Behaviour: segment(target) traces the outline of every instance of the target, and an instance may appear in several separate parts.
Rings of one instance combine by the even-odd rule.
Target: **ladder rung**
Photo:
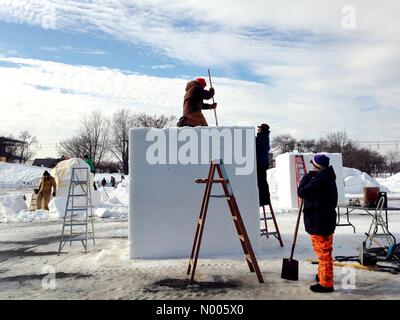
[[[88,210],[91,208],[89,207],[75,207],[71,208],[67,208],[67,211],[85,211],[86,209]]]
[[[69,196],[70,198],[77,197],[87,197],[87,195],[85,194],[73,194],[75,195],[70,194]]]
[[[273,220],[273,218],[271,217],[265,217],[267,218],[262,217],[261,216],[260,221],[269,220]]]
[[[225,180],[226,179],[214,179],[210,182],[215,183],[224,183],[229,184],[229,179]],[[210,181],[207,179],[197,179],[196,178],[195,183],[207,183]]]
[[[66,238],[64,237],[62,241],[62,242],[66,242],[79,241],[90,239],[88,238],[90,237],[86,238],[86,235],[78,235],[80,236],[75,236],[71,238]],[[91,235],[92,233],[93,232],[88,232],[88,237],[90,233]]]
[[[266,232],[266,230],[264,229],[259,230],[261,231],[264,236],[264,234],[269,235],[276,235],[279,234],[275,231],[276,232]]]
[[[225,195],[210,195],[210,197],[214,198],[229,199],[230,199],[230,197]]]
[[[89,184],[89,182],[84,180],[83,181],[79,180],[71,180],[71,184],[81,185],[83,184],[87,185],[85,184]]]
[[[85,223],[71,223],[73,224],[69,223],[66,223],[65,226],[77,226],[88,225]]]

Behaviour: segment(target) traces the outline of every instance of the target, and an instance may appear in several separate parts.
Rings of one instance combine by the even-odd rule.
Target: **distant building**
[[[12,152],[12,149],[17,147],[20,145],[25,143],[25,142],[18,140],[10,138],[0,136],[0,162],[12,162],[19,161],[22,159],[16,155],[15,156],[15,152]]]
[[[33,160],[32,166],[51,168],[53,168],[62,160],[58,158],[57,159],[53,158],[52,158],[37,158]]]

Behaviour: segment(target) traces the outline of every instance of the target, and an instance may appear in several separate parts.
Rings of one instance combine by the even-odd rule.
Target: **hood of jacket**
[[[197,85],[200,86],[197,82],[198,81],[193,80],[187,83],[185,91],[187,91],[191,89],[192,88]]]
[[[329,179],[336,180],[336,175],[332,166],[331,165],[328,167],[317,171],[316,174],[318,177],[325,178]]]

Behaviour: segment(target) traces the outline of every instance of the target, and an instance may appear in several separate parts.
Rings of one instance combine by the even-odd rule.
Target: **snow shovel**
[[[299,226],[301,214],[303,206],[304,200],[302,200],[301,203],[298,215],[295,231],[294,238],[292,246],[290,258],[288,259],[283,259],[281,277],[283,279],[291,280],[296,281],[298,280],[298,261],[293,259],[294,252],[296,243]]]

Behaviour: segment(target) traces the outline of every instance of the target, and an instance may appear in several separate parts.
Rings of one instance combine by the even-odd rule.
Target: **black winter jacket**
[[[338,195],[336,183],[336,176],[332,166],[328,166],[330,167],[316,171],[311,171],[302,178],[298,190],[298,194],[300,198],[304,199],[304,209],[303,207],[305,229],[309,234],[316,235],[328,235],[333,234],[336,226],[336,217],[337,219],[336,208],[338,199]]]
[[[256,138],[256,152],[257,164],[264,167],[269,168],[269,155],[270,145],[269,132],[258,132]]]

